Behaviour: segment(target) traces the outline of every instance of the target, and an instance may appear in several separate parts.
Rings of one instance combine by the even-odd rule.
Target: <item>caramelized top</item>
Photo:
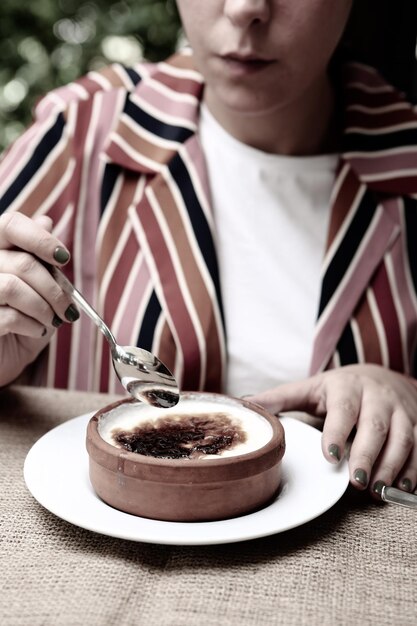
[[[112,436],[115,444],[129,451],[143,455],[158,458],[179,459],[183,458],[194,459],[200,458],[206,455],[220,455],[222,451],[231,449],[238,444],[245,442],[247,437],[246,433],[238,423],[225,413],[205,414],[194,415],[172,415],[143,423],[131,430],[113,429]]]

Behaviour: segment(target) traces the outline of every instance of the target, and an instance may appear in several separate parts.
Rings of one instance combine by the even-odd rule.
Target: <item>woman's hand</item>
[[[302,381],[286,384],[248,398],[276,414],[283,411],[300,410],[319,416],[325,417],[322,438],[323,455],[331,462],[338,462],[342,456],[349,436],[353,430],[354,435],[349,458],[350,480],[360,490],[369,486],[373,494],[379,495],[384,484],[391,485],[396,481],[399,487],[406,491],[414,491],[417,483],[417,382],[399,373],[372,364],[362,365],[357,364],[327,371]]]
[[[47,344],[56,328],[64,321],[75,321],[79,315],[71,301],[54,280],[48,270],[42,262],[59,266],[64,265],[70,258],[69,253],[59,240],[51,234],[52,222],[48,217],[43,216],[36,219],[31,219],[19,213],[5,213],[0,218],[0,387],[13,381]]]

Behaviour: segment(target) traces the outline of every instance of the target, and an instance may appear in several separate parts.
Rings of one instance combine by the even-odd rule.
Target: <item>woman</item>
[[[329,462],[339,462],[351,430],[356,429],[349,461],[352,484],[376,494],[393,482],[410,492],[417,484],[417,385],[412,377],[417,316],[414,259],[410,242],[417,189],[411,172],[416,143],[408,131],[417,125],[417,117],[411,106],[372,69],[358,64],[328,68],[348,21],[353,0],[215,0],[203,4],[190,0],[179,0],[178,7],[194,54],[181,54],[157,66],[142,65],[130,70],[115,66],[48,95],[38,106],[36,124],[10,150],[1,164],[0,234],[1,352],[0,384],[8,384],[24,371],[40,383],[88,389],[117,390],[104,343],[87,321],[78,312],[54,282],[44,264],[61,265],[105,318],[122,344],[136,344],[153,351],[174,371],[183,389],[222,390],[233,395],[248,394],[274,412],[301,408],[324,417],[323,452]]]

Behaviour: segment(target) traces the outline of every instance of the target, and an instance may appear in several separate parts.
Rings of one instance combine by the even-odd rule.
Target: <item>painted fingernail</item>
[[[382,490],[386,485],[383,480],[379,480],[375,482],[372,488],[372,491],[376,494],[380,496],[381,496]]]
[[[366,487],[368,482],[368,477],[366,471],[360,468],[359,468],[355,470],[354,475],[354,480],[364,487]]]
[[[337,460],[339,462],[341,458],[341,455],[339,446],[336,444],[330,444],[328,448],[328,452],[330,456]]]
[[[52,325],[57,328],[61,326],[63,324],[63,320],[58,316],[55,314],[52,321]]]
[[[65,264],[69,259],[70,255],[68,251],[62,247],[58,246],[55,250],[53,256],[56,261],[61,264]]]
[[[400,485],[401,489],[405,490],[403,491],[411,492],[412,490],[412,483],[410,479],[406,478],[405,478],[401,481]]]
[[[65,312],[65,316],[68,321],[73,322],[77,320],[80,316],[79,312],[74,305],[71,304],[67,309]]]

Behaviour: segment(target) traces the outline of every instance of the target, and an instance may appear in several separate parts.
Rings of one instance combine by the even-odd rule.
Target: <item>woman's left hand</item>
[[[406,376],[377,365],[363,364],[345,366],[324,372],[299,382],[288,383],[248,398],[274,413],[296,410],[305,411],[324,418],[322,445],[324,456],[331,462],[338,462],[342,456],[349,437],[353,430],[353,438],[349,459],[350,481],[359,489],[370,487],[372,493],[378,497],[383,486],[395,483],[404,491],[413,491],[417,484],[417,382]]]

